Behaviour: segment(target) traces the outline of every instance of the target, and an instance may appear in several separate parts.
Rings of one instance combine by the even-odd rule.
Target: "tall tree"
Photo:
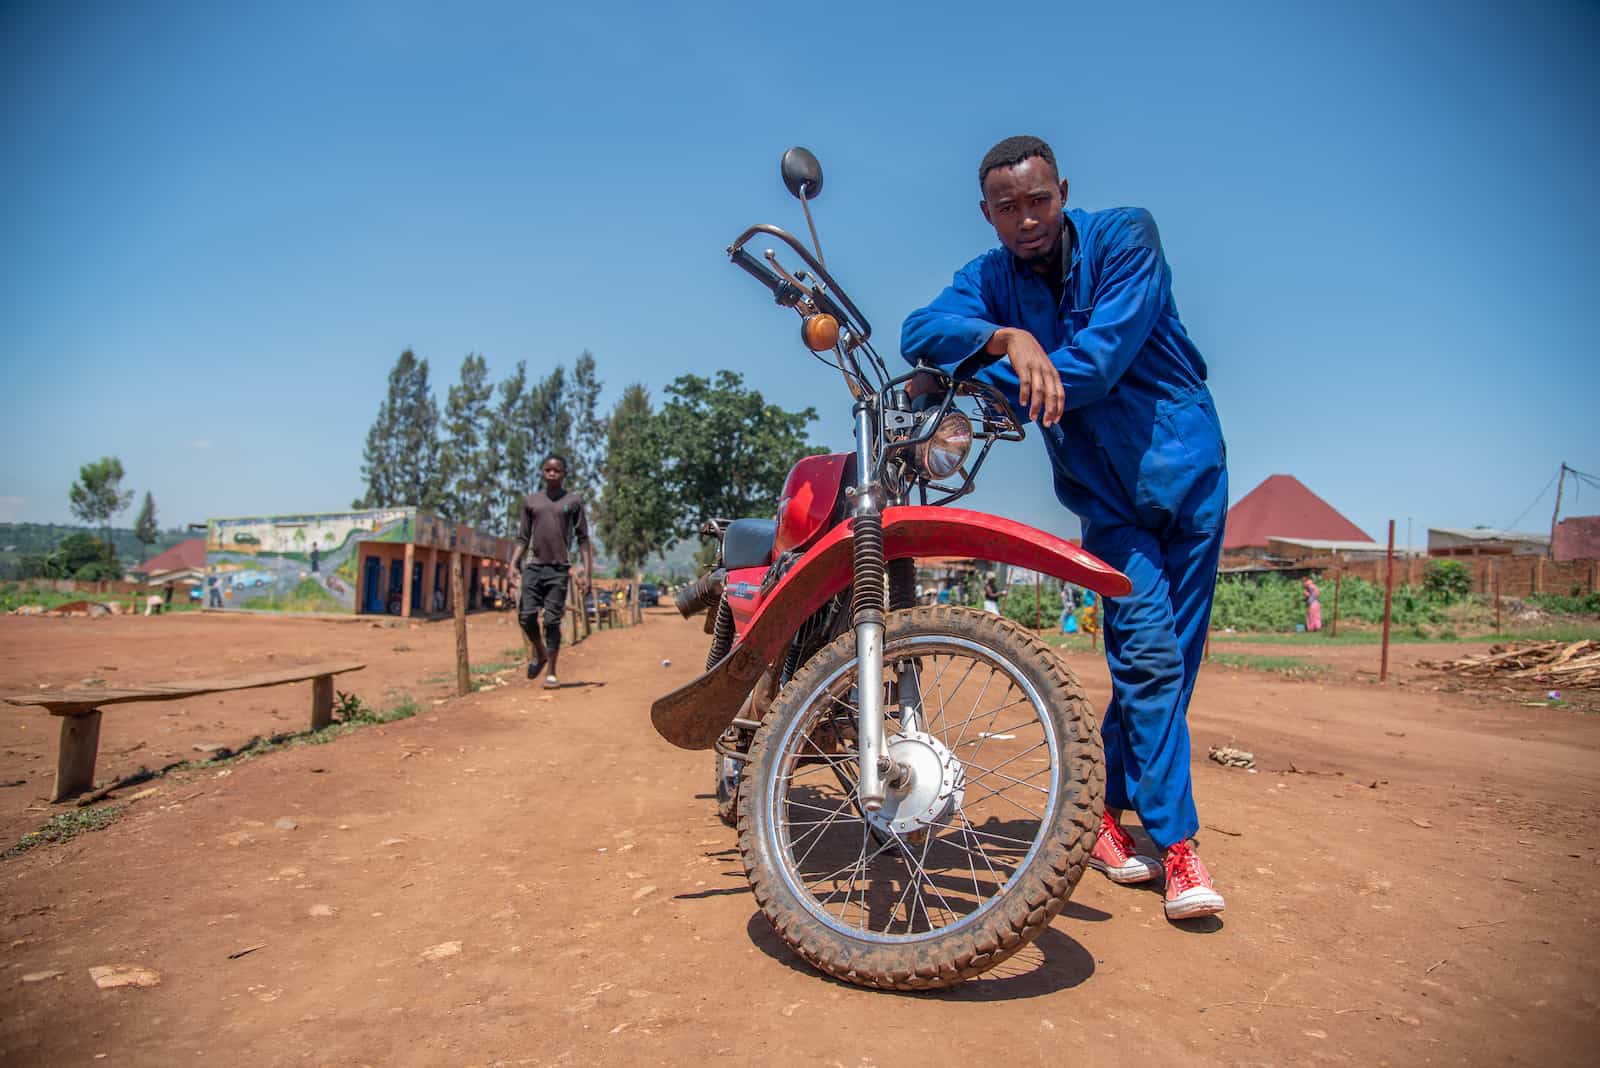
[[[142,501],[135,521],[134,530],[135,536],[144,548],[147,556],[150,547],[159,539],[159,531],[156,510],[152,495],[148,490]]]
[[[438,409],[429,385],[427,359],[418,359],[410,349],[404,350],[389,375],[388,393],[368,434],[362,470],[368,490],[355,506],[373,508],[413,505],[430,510],[439,508],[444,496]]]
[[[597,533],[606,550],[616,559],[620,574],[636,574],[647,557],[671,545],[676,512],[664,482],[663,428],[653,415],[649,394],[641,384],[629,385],[607,421],[607,433],[601,470],[605,489],[596,507]]]
[[[793,412],[766,402],[759,391],[744,388],[739,373],[723,370],[712,380],[693,375],[682,375],[665,389],[669,399],[655,418],[663,429],[660,438],[665,461],[664,484],[676,511],[676,529],[683,537],[693,534],[707,517],[772,516],[788,471],[800,457],[820,451],[807,444],[805,429],[817,416],[812,407]]]
[[[499,470],[502,453],[491,436],[494,387],[489,381],[486,362],[481,355],[469,354],[462,363],[459,383],[448,390],[444,421],[448,437],[442,459],[447,514],[454,519],[485,531],[499,511]]]
[[[121,491],[121,483],[125,473],[119,457],[103,457],[81,466],[78,479],[69,487],[69,505],[73,514],[87,524],[101,526],[107,560],[113,555],[110,527],[112,518],[126,509],[132,500],[133,491]]]
[[[503,530],[515,531],[522,496],[534,488],[531,476],[538,459],[534,456],[538,448],[531,428],[526,421],[527,391],[526,361],[518,361],[515,370],[497,386],[496,402],[490,415],[489,444],[499,448],[501,460],[498,473],[497,500],[494,514],[501,517]]]
[[[602,387],[596,371],[596,362],[589,350],[584,350],[574,362],[570,382],[565,392],[564,403],[568,417],[567,433],[569,440],[563,444],[570,463],[569,481],[576,490],[593,498],[600,493],[602,481],[601,461],[608,433],[608,420],[600,415],[599,397]]]
[[[558,365],[546,376],[524,390],[511,416],[515,420],[516,446],[519,451],[514,463],[508,449],[507,494],[506,502],[508,523],[514,531],[519,520],[522,496],[538,488],[541,483],[539,469],[544,458],[551,452],[561,453],[572,463],[572,415],[567,400],[568,381],[565,367]],[[502,383],[502,406],[509,402]],[[518,374],[522,373],[523,365],[519,363]]]

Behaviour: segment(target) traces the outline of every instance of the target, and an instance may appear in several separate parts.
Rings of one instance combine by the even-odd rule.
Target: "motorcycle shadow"
[[[885,994],[966,1002],[1009,1001],[1043,996],[1076,987],[1091,977],[1096,969],[1093,954],[1053,925],[1010,958],[983,975],[952,988],[925,992],[880,991]],[[859,989],[817,971],[793,953],[777,936],[763,914],[757,910],[747,923],[747,932],[753,944],[770,958],[797,972],[848,989]],[[1066,912],[1073,912],[1073,905],[1069,903]]]

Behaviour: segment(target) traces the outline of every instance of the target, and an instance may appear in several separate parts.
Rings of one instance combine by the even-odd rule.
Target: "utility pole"
[[[1554,559],[1555,540],[1565,475],[1569,469],[1563,461],[1558,478],[1557,492],[1555,500],[1555,509],[1552,516],[1550,542],[1547,552],[1547,557]]]

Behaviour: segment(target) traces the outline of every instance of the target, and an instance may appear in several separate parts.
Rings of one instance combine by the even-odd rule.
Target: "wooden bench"
[[[12,705],[41,707],[61,719],[56,776],[53,802],[58,802],[93,788],[100,730],[101,707],[112,704],[148,701],[169,701],[217,693],[312,681],[311,729],[320,729],[332,723],[334,696],[333,676],[364,669],[364,663],[321,663],[234,679],[202,679],[120,688],[100,688],[11,695],[3,699]]]

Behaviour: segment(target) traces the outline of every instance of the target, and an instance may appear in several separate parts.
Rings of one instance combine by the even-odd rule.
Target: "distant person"
[[[584,596],[589,596],[593,557],[583,498],[564,487],[568,464],[560,454],[550,454],[541,465],[544,488],[524,497],[513,568],[521,573],[518,622],[534,649],[534,658],[527,667],[527,678],[534,679],[549,664],[543,685],[547,690],[559,687],[558,664],[562,620],[567,601],[571,566],[570,553],[574,541],[583,548],[582,580]],[[542,634],[538,624],[542,613]]]
[[[320,554],[317,541],[312,541],[309,557],[311,572],[315,573],[319,572]]]
[[[171,603],[174,590],[174,583],[169,581],[164,584],[162,597],[164,607],[169,607]]]
[[[999,614],[1000,610],[999,599],[1000,593],[993,575],[991,574],[985,577],[983,593],[983,606],[985,611],[994,614]]]
[[[213,573],[207,576],[208,602],[208,607],[215,608],[223,608],[220,583],[218,576]]]
[[[1305,627],[1308,632],[1317,632],[1321,630],[1322,624],[1320,601],[1320,589],[1309,575],[1303,579],[1302,590],[1306,604],[1306,616]]]

